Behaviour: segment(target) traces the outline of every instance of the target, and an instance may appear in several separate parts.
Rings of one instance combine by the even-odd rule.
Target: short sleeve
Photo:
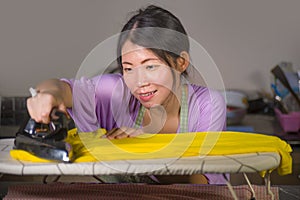
[[[84,77],[81,78],[77,80],[75,79],[68,80],[66,79],[60,79],[63,81],[67,82],[70,86],[72,88],[73,102],[72,108],[67,110],[73,119],[77,127],[80,131],[86,132],[95,130],[100,127],[98,121],[97,116],[95,110],[96,110],[95,93],[95,82],[97,82],[97,78],[92,79],[88,79]]]
[[[226,129],[226,104],[224,99],[222,95],[218,91],[210,89],[203,87],[199,87],[193,86],[195,87],[190,87],[189,104],[189,120],[190,118],[189,125],[190,131],[196,132],[209,131],[221,131]]]
[[[139,106],[139,104],[135,98],[134,100],[129,90],[125,85],[124,81],[121,74],[106,74],[88,79],[84,77],[76,80],[61,79],[70,85],[72,89],[73,99],[73,108],[68,110],[74,121],[77,127],[80,131],[87,132],[93,131],[99,128],[103,128],[107,130],[117,127],[126,126],[131,127],[134,122]]]

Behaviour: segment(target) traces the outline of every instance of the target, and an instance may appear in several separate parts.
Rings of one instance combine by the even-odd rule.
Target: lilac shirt
[[[129,89],[125,84],[121,74],[106,74],[89,79],[83,78],[77,80],[71,79],[73,80],[62,79],[71,85],[73,96],[73,107],[69,111],[78,129],[85,132],[93,131],[101,127],[107,130],[117,127],[125,126],[128,127],[133,127],[140,107],[140,102],[131,94]],[[193,85],[188,85],[188,131],[191,132],[214,131],[221,131],[226,129],[226,105],[223,96],[216,91],[201,86]],[[210,184],[224,184],[224,178],[220,175],[206,174]]]
[[[97,76],[91,79],[81,78],[79,81],[62,79],[69,83],[72,89],[73,95],[73,108],[69,111],[77,126],[80,130],[85,132],[97,130],[100,127],[109,130],[113,128],[122,126],[133,127],[140,107],[140,102],[131,94],[129,89],[125,84],[121,74],[106,74],[101,76]],[[226,105],[222,95],[215,91],[201,86],[189,85],[188,90],[188,94],[188,132],[216,131],[225,130],[226,126]]]

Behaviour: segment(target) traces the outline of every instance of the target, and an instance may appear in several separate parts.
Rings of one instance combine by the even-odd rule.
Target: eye
[[[159,66],[157,65],[147,65],[146,68],[148,70],[153,70],[157,68]]]
[[[133,71],[132,70],[132,68],[130,68],[126,67],[128,68],[123,68],[123,71],[128,73],[129,72]]]

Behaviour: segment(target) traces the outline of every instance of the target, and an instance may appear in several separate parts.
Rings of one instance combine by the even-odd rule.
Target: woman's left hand
[[[131,137],[135,137],[139,135],[144,133],[142,129],[138,129],[126,127],[122,127],[118,128],[114,128],[109,131],[103,136],[102,137],[110,139],[119,139]]]

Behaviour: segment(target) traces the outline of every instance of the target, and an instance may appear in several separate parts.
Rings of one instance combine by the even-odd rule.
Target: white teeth
[[[155,92],[148,92],[150,93],[145,93],[141,94],[141,96],[146,97],[151,95]]]

